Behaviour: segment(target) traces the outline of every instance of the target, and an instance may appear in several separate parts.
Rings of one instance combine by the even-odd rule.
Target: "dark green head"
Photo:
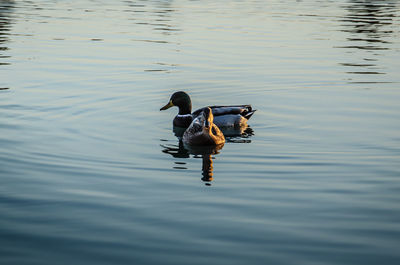
[[[178,91],[180,92],[175,92],[171,97],[168,103],[159,110],[165,110],[173,106],[177,106],[179,109],[179,113],[180,115],[191,114],[192,105],[191,104],[191,100],[188,94],[182,91]]]

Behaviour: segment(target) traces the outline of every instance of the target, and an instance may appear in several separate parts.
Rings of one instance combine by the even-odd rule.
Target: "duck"
[[[179,110],[177,115],[173,118],[173,125],[177,127],[185,128],[189,127],[194,119],[204,112],[205,109],[210,108],[214,119],[213,122],[216,126],[223,130],[228,128],[243,129],[247,128],[247,122],[256,110],[253,110],[251,105],[242,105],[220,106],[210,106],[198,109],[192,113],[192,104],[190,96],[186,92],[182,91],[179,91],[172,94],[167,104],[159,109],[162,111],[170,108],[174,106],[178,107]]]
[[[189,126],[185,131],[182,138],[183,143],[190,146],[222,146],[225,142],[225,138],[223,134],[219,128],[213,123],[214,117],[211,107],[205,107],[202,112],[198,115],[193,120]]]

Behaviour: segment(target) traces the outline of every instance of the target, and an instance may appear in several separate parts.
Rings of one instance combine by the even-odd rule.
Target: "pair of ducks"
[[[225,143],[225,137],[221,130],[228,129],[245,129],[247,126],[247,121],[255,112],[250,105],[218,106],[210,106],[199,109],[192,113],[191,111],[192,107],[191,100],[188,94],[182,91],[174,93],[167,104],[160,109],[160,111],[175,106],[179,108],[179,112],[175,117],[173,121],[174,126],[182,128],[187,128],[183,134],[183,138],[182,139],[185,144],[197,146],[207,146],[220,145]]]

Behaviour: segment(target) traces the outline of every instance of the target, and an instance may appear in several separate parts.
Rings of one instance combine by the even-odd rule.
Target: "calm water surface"
[[[1,264],[305,264],[400,264],[400,223],[400,3],[396,1],[104,1],[97,0],[71,1],[2,1],[0,7],[0,244]],[[188,152],[179,143],[172,130],[172,120],[177,110],[159,111],[175,90],[186,90],[192,97],[194,108],[215,104],[251,104],[258,110],[249,122],[254,134],[230,139],[218,153],[208,156]],[[212,179],[204,177],[203,167],[213,174]]]

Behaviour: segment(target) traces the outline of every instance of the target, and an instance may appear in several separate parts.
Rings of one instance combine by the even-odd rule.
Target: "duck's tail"
[[[254,114],[256,110],[252,110],[251,108],[251,110],[243,115],[243,117],[247,119],[248,121],[250,119],[253,114]]]

